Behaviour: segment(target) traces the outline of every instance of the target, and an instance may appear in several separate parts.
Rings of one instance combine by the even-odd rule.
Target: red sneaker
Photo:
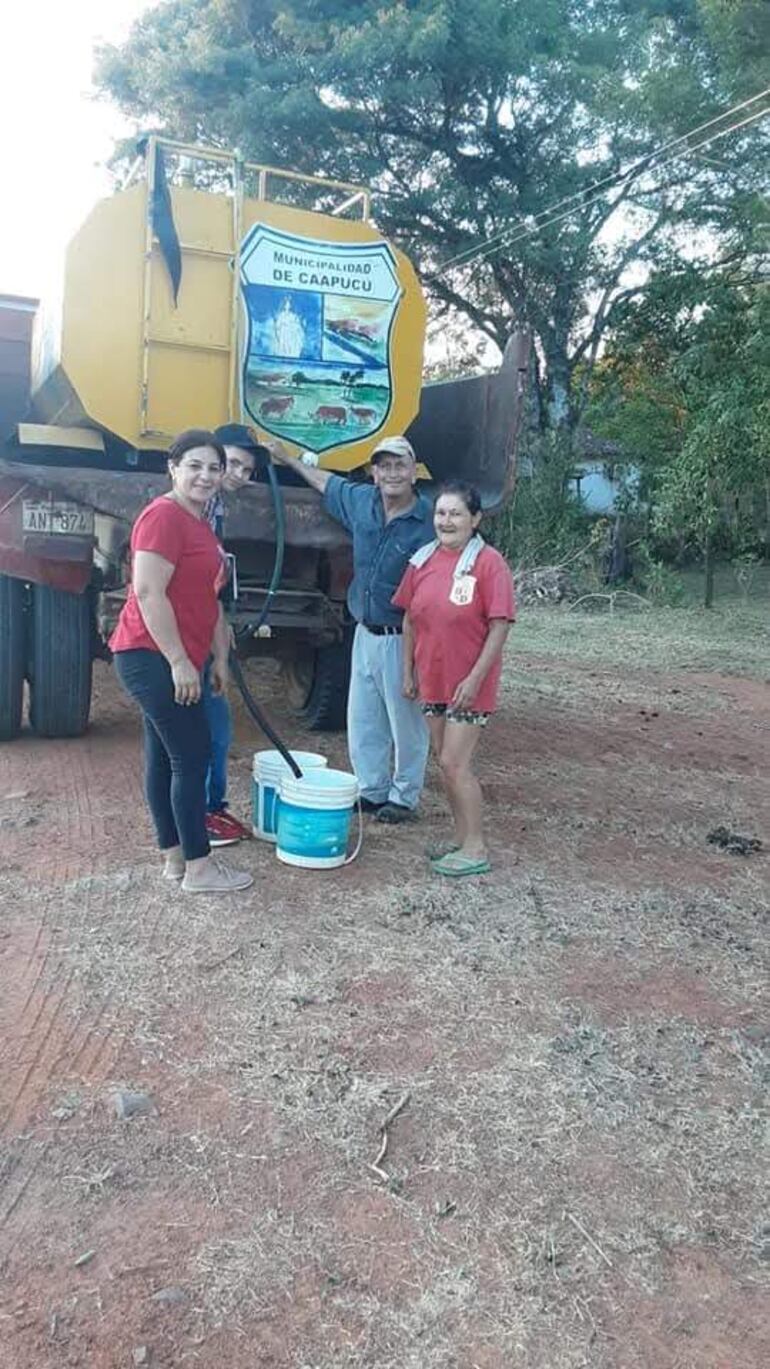
[[[227,846],[236,843],[250,834],[238,821],[225,811],[206,814],[206,829],[211,847]]]
[[[231,831],[236,834],[239,840],[244,840],[251,839],[253,835],[251,829],[243,824],[228,811],[226,810],[217,815],[217,816],[224,820]]]

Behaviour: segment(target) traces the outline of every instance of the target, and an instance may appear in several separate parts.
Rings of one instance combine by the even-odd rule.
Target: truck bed
[[[21,507],[25,499],[42,498],[74,503],[93,510],[97,514],[130,525],[150,500],[168,491],[170,482],[165,475],[31,464],[26,461],[0,460],[0,543],[11,534],[16,539],[21,532]],[[286,517],[286,544],[322,550],[331,550],[347,544],[347,534],[324,511],[317,493],[306,487],[285,485],[283,489]],[[273,541],[275,534],[275,522],[271,491],[265,484],[251,484],[227,501],[226,537],[241,540]]]

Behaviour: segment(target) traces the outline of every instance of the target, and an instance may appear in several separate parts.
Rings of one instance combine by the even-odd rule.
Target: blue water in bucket
[[[279,859],[286,864],[315,869],[335,868],[346,863],[351,819],[359,796],[359,785],[354,775],[335,770],[319,769],[298,779],[291,776],[281,778],[277,811],[276,852]]]

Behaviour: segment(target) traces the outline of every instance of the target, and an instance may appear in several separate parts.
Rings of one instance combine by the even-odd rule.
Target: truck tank
[[[31,417],[40,424],[99,429],[111,438],[111,452],[163,450],[176,432],[191,425],[212,428],[230,420],[244,421],[295,448],[315,451],[338,470],[351,470],[365,463],[375,439],[405,431],[419,409],[426,310],[420,285],[408,259],[385,241],[369,217],[369,194],[355,187],[244,164],[236,156],[150,140],[140,180],[97,204],[69,244],[59,300],[39,311],[32,352]],[[184,175],[207,173],[214,182],[209,190],[172,182],[181,162]],[[277,202],[288,194],[310,196],[325,212]]]

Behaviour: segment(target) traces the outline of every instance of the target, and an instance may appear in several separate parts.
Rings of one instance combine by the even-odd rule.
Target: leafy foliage
[[[574,460],[569,443],[560,434],[549,434],[531,444],[524,474],[520,474],[513,497],[489,526],[489,536],[513,565],[529,569],[546,564],[574,563],[578,558],[583,568],[590,564],[595,575],[595,551],[598,543],[604,541],[604,530],[595,531],[596,523],[570,491],[569,481],[574,471]]]
[[[705,279],[692,271],[656,279],[644,296],[630,308],[593,383],[594,403],[588,414],[595,427],[619,441],[625,452],[639,462],[644,475],[641,493],[650,506],[657,533],[692,544],[705,554],[719,545],[733,555],[770,551],[767,499],[770,488],[770,299],[765,288],[715,272]]]

